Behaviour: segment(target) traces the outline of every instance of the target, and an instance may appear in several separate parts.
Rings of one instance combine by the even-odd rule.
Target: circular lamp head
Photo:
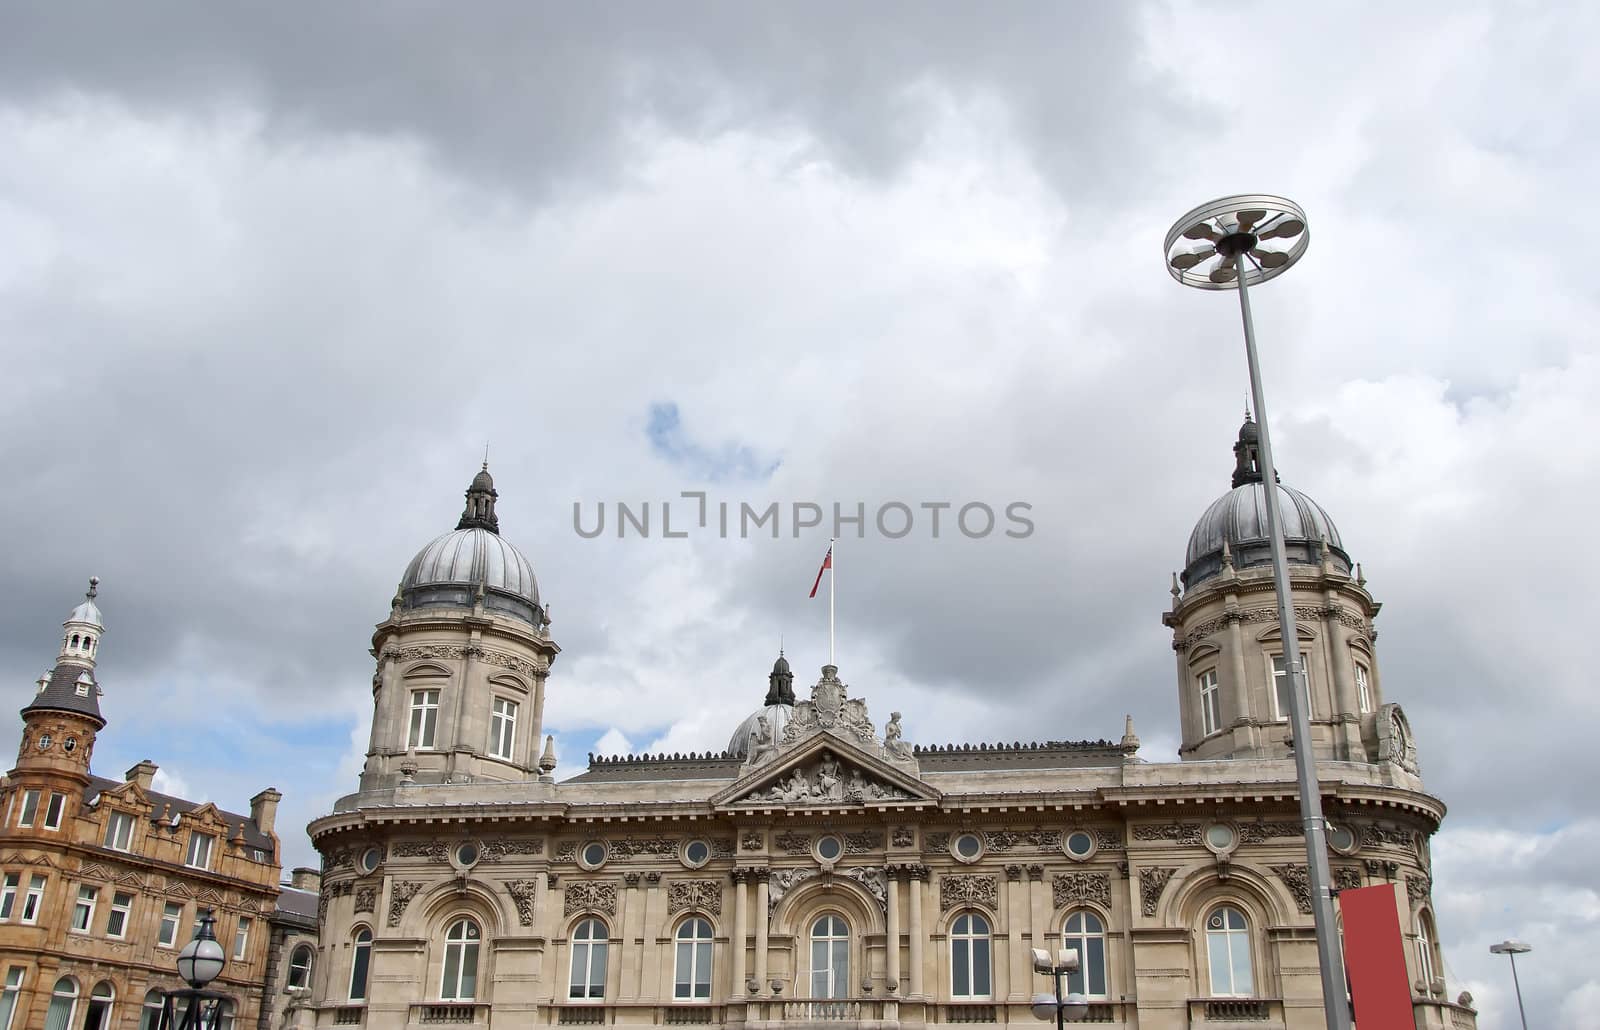
[[[214,917],[211,909],[201,910],[192,940],[181,950],[176,963],[179,975],[195,990],[202,989],[219,975],[224,965],[224,953],[213,932]]]
[[[1056,1013],[1056,1002],[1053,995],[1042,993],[1037,993],[1032,996],[1031,1011],[1035,1017],[1042,1020],[1054,1020]]]
[[[1288,199],[1267,195],[1240,195],[1223,198],[1193,209],[1176,222],[1166,237],[1164,253],[1167,270],[1179,283],[1201,289],[1217,290],[1238,288],[1241,272],[1250,287],[1278,276],[1302,256],[1309,242],[1309,231],[1304,212]]]
[[[1531,951],[1531,946],[1522,941],[1515,939],[1509,939],[1490,946],[1490,952],[1496,954],[1523,954]]]
[[[1067,1021],[1076,1021],[1081,1020],[1087,1015],[1089,1004],[1087,998],[1081,993],[1070,993],[1062,1004],[1063,1015]]]

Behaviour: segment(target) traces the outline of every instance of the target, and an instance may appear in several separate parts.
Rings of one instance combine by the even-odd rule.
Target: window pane
[[[441,997],[447,999],[453,999],[457,997],[457,986],[459,973],[460,949],[455,946],[446,946],[444,958],[443,982]]]
[[[1233,968],[1232,972],[1233,992],[1242,995],[1249,995],[1253,993],[1252,979],[1248,935],[1242,931],[1231,934]]]
[[[848,997],[850,990],[848,940],[835,940],[833,944],[833,971],[834,987],[833,996],[840,998]]]
[[[366,996],[367,977],[370,954],[370,944],[360,943],[355,948],[352,969],[351,986],[349,994],[351,1000],[363,1000]]]
[[[1223,996],[1231,994],[1230,971],[1226,934],[1221,932],[1207,932],[1208,964],[1210,974],[1210,993],[1214,996]]]
[[[477,942],[473,941],[464,946],[461,962],[461,983],[459,997],[463,999],[475,998],[476,976],[476,970],[479,946]]]
[[[1084,960],[1087,964],[1089,988],[1085,993],[1096,996],[1107,995],[1105,951],[1105,942],[1103,937],[1094,936],[1085,940]]]
[[[970,996],[971,992],[968,973],[970,960],[968,950],[969,942],[963,939],[953,940],[952,953],[952,970],[953,974],[952,991],[953,995],[960,997]]]
[[[980,939],[972,942],[973,966],[973,994],[980,996],[986,996],[991,993],[990,978],[989,943],[988,939]]]

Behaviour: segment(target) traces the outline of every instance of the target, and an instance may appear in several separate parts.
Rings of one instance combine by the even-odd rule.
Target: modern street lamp
[[[207,990],[207,986],[219,976],[225,963],[224,951],[214,934],[214,913],[210,908],[199,911],[193,937],[178,955],[176,963],[179,976],[189,985],[188,989],[180,989],[166,992],[161,1026],[184,1030],[217,1030],[223,1005],[228,999],[226,995]],[[174,1020],[176,1003],[181,999],[185,1004],[180,1023]]]
[[[1520,989],[1520,982],[1517,975],[1515,961],[1515,955],[1531,952],[1531,946],[1524,942],[1514,939],[1509,939],[1490,946],[1490,952],[1494,954],[1506,954],[1510,960],[1514,983],[1523,1030],[1527,1030],[1527,1022]]]
[[[1271,556],[1284,656],[1293,688],[1289,691],[1292,740],[1308,859],[1308,870],[1327,1030],[1350,1030],[1351,1021],[1332,899],[1327,843],[1310,730],[1307,687],[1300,650],[1283,534],[1276,470],[1271,448],[1267,408],[1256,349],[1248,289],[1282,274],[1304,254],[1310,239],[1304,211],[1287,199],[1268,195],[1242,195],[1223,198],[1193,209],[1174,224],[1165,241],[1166,269],[1180,284],[1206,290],[1238,289],[1251,391],[1257,419]],[[1262,246],[1278,240],[1287,245],[1286,250]]]
[[[1065,1021],[1081,1021],[1088,1013],[1088,1002],[1084,995],[1077,993],[1062,994],[1062,976],[1079,970],[1079,957],[1076,949],[1061,949],[1053,960],[1049,952],[1043,949],[1032,949],[1033,964],[1035,972],[1053,977],[1054,994],[1037,993],[1032,996],[1031,1010],[1036,1017],[1045,1020],[1055,1017],[1058,1030],[1063,1030]]]

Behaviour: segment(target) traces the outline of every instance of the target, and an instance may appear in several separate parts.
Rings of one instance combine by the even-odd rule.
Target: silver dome
[[[104,629],[102,613],[92,600],[86,600],[74,608],[66,621],[73,623],[86,623],[98,628]]]
[[[1211,504],[1194,527],[1187,548],[1183,583],[1189,588],[1221,571],[1223,543],[1228,544],[1236,568],[1271,563],[1267,527],[1267,494],[1263,482],[1246,482],[1228,492]],[[1306,494],[1291,487],[1279,485],[1279,495],[1283,517],[1283,532],[1290,562],[1314,564],[1320,561],[1320,541],[1326,539],[1336,566],[1348,573],[1350,566],[1339,532],[1327,512]]]
[[[471,608],[480,583],[485,591],[485,608],[537,625],[542,625],[538,588],[531,563],[518,549],[496,533],[484,528],[464,528],[445,533],[430,542],[411,561],[398,588],[405,608],[450,607]]]
[[[750,756],[758,731],[758,721],[761,716],[766,716],[771,732],[771,741],[774,745],[780,740],[793,712],[792,706],[784,704],[772,704],[756,710],[740,723],[730,739],[727,752],[734,757],[746,758]]]

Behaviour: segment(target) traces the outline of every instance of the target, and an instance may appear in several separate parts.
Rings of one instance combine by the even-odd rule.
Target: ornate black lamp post
[[[188,984],[188,988],[166,992],[160,1026],[174,1030],[217,1030],[225,1001],[229,1000],[226,995],[205,989],[220,974],[225,962],[223,949],[214,934],[214,914],[211,909],[200,911],[192,940],[180,952],[176,962],[179,975]],[[181,1000],[184,1004],[180,1022],[175,1019],[177,1003]]]
[[[1062,996],[1062,976],[1079,970],[1079,957],[1076,949],[1061,949],[1053,960],[1049,952],[1043,949],[1032,949],[1034,971],[1052,977],[1054,994],[1038,993],[1033,995],[1031,1009],[1036,1017],[1045,1020],[1055,1018],[1058,1030],[1064,1030],[1065,1021],[1081,1021],[1088,1013],[1088,1002],[1083,994],[1072,993]]]

